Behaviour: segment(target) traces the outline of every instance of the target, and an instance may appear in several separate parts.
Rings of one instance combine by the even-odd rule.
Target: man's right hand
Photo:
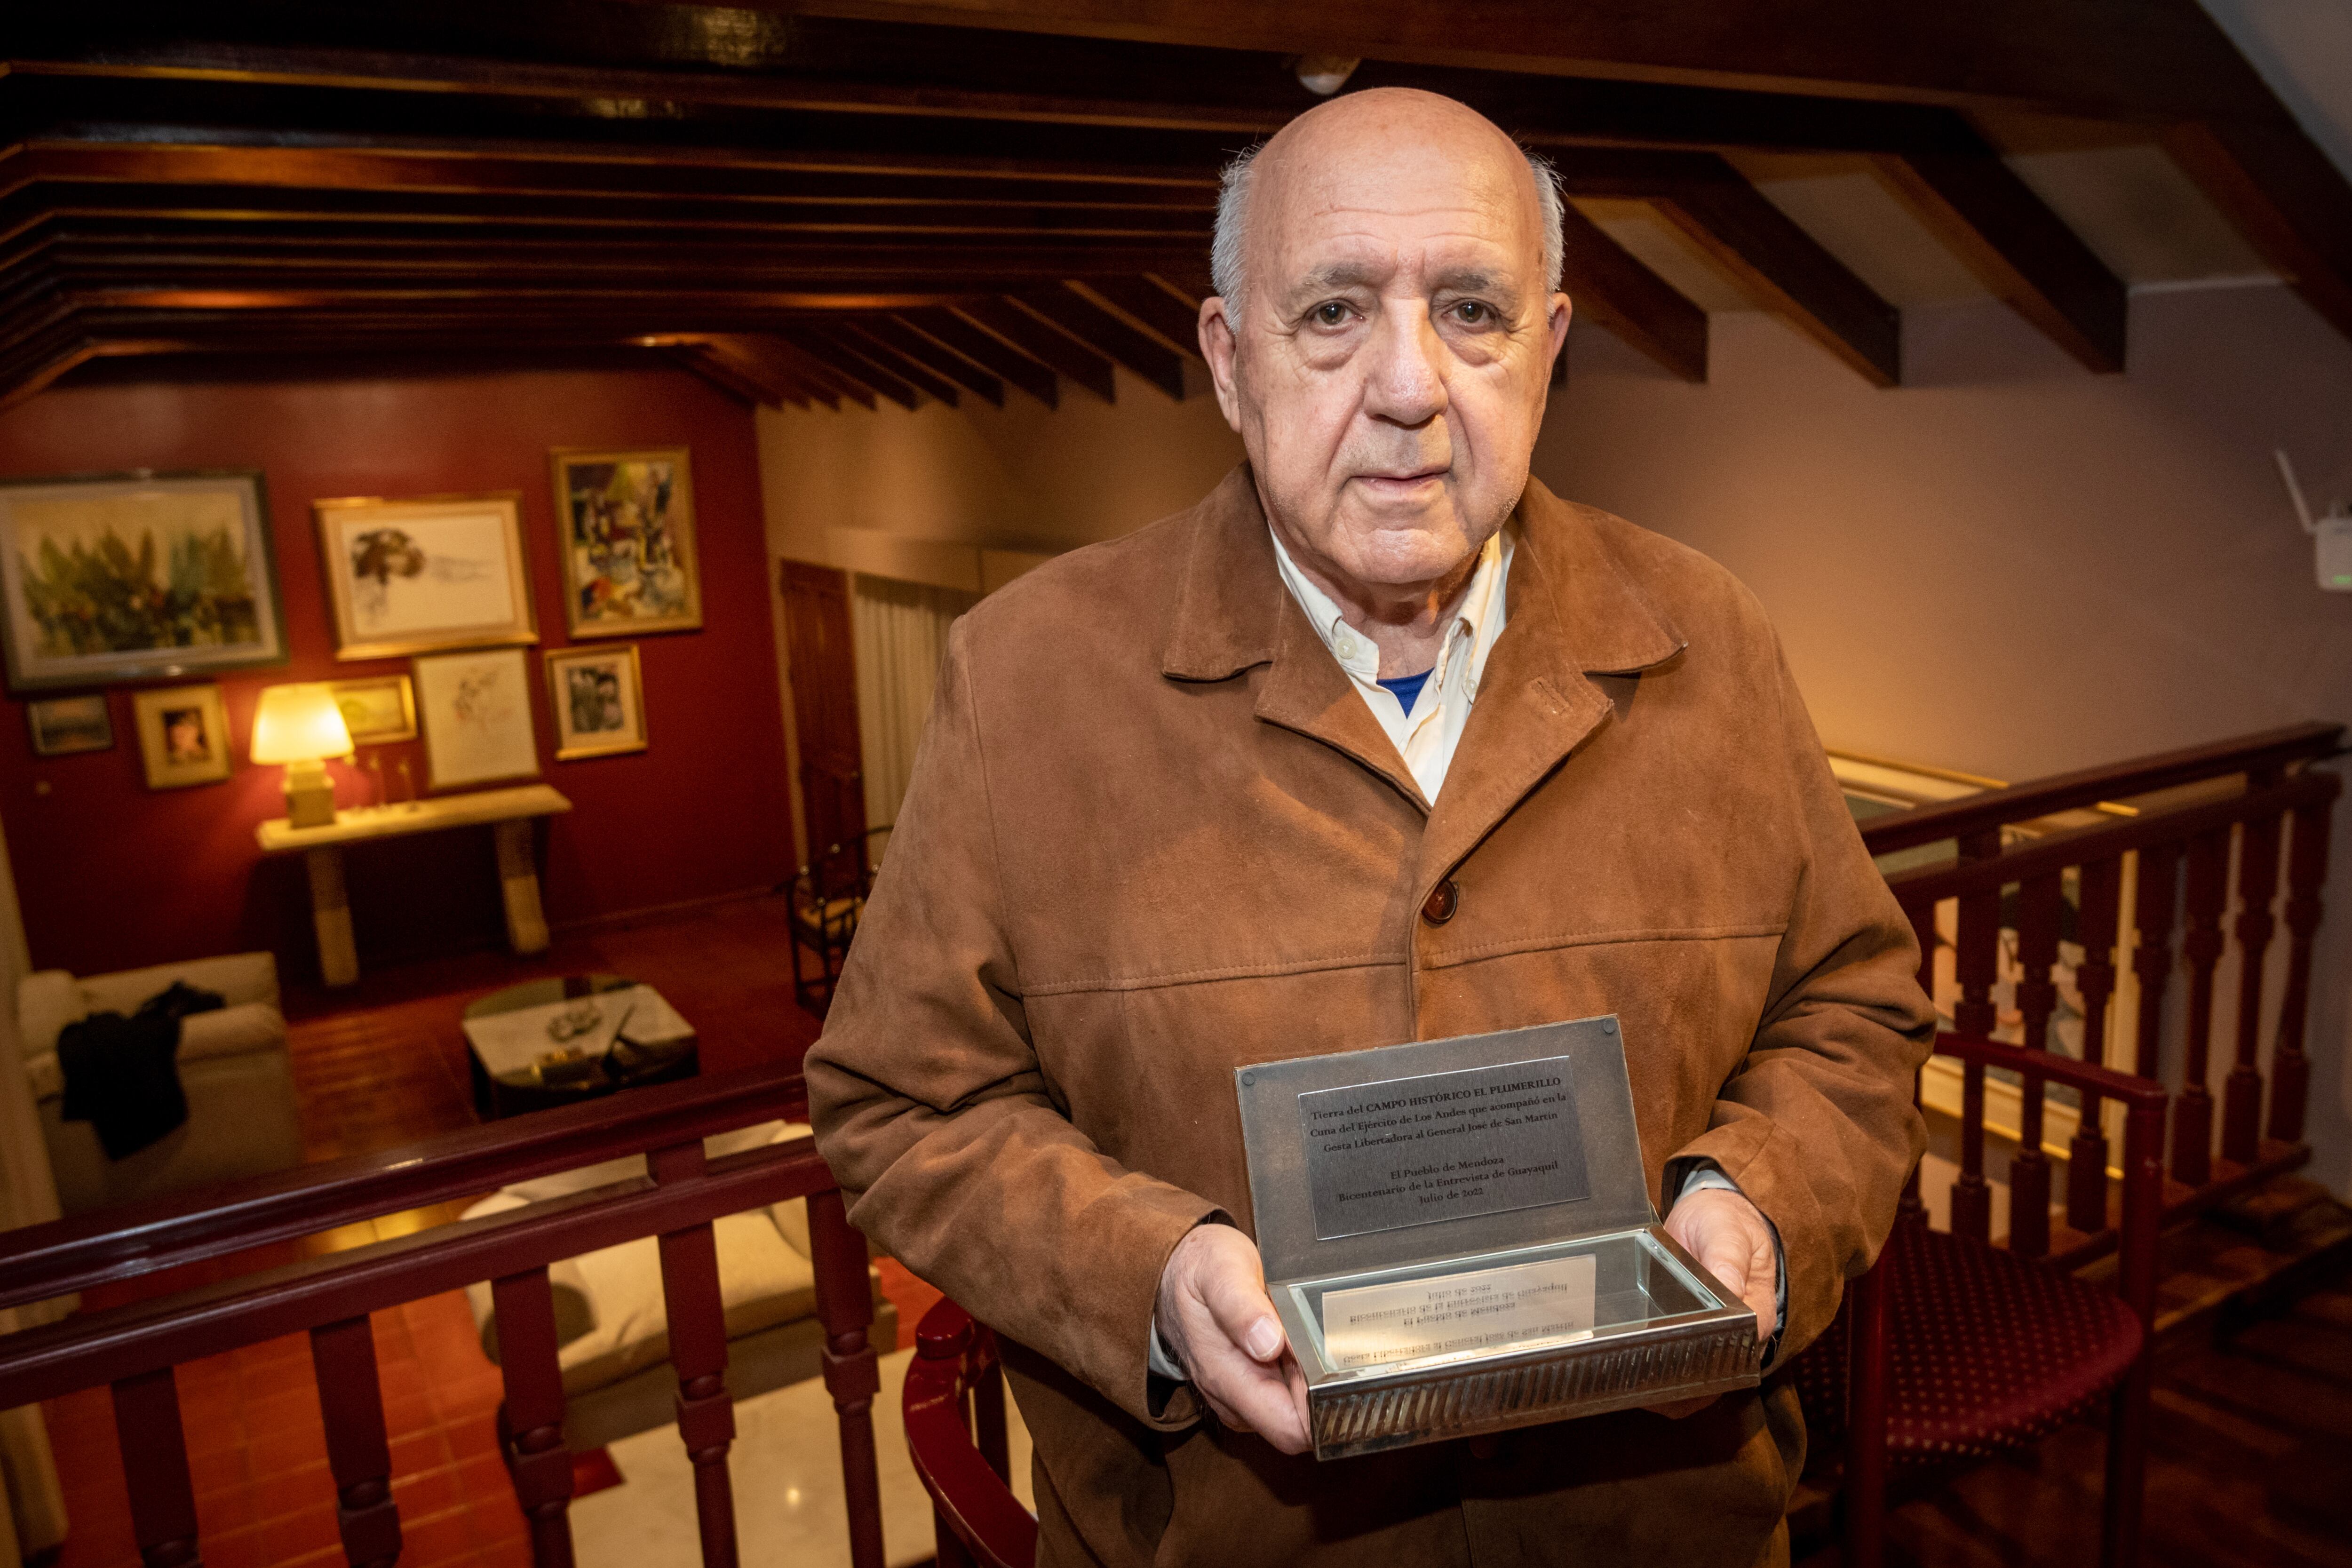
[[[1223,1224],[1199,1225],[1178,1244],[1162,1270],[1157,1300],[1157,1328],[1193,1384],[1222,1423],[1237,1431],[1255,1431],[1282,1453],[1298,1454],[1310,1448],[1305,1381],[1266,1293],[1257,1250],[1240,1231]]]

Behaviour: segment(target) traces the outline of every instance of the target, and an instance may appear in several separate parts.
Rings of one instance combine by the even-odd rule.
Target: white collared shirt
[[[1396,696],[1378,683],[1380,650],[1371,639],[1348,624],[1339,605],[1299,570],[1276,533],[1273,537],[1280,577],[1389,737],[1429,804],[1434,805],[1463,732],[1492,647],[1503,631],[1507,617],[1506,587],[1514,549],[1514,528],[1508,524],[1488,539],[1433,663],[1410,712]]]

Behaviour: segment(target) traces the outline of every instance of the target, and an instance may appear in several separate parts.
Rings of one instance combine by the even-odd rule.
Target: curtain
[[[915,753],[932,700],[951,623],[978,601],[976,595],[857,573],[852,576],[851,612],[866,820],[870,830],[892,824],[910,778]],[[887,834],[876,834],[869,844],[877,859],[887,844]]]

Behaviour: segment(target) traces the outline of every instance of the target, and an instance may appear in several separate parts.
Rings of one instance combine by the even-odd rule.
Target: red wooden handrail
[[[926,1313],[917,1330],[917,1353],[907,1373],[902,1408],[912,1465],[934,1500],[940,1568],[1031,1568],[1036,1555],[1037,1522],[1013,1492],[1003,1471],[1005,1434],[994,1339],[951,1300],[943,1300]],[[972,1428],[975,1413],[980,1419],[979,1447]]]
[[[71,1218],[0,1233],[0,1308],[59,1296],[91,1286],[449,1200],[473,1197],[501,1186],[803,1112],[806,1102],[803,1080],[789,1071],[767,1066],[656,1086],[446,1134],[418,1143],[240,1180],[198,1193],[146,1200]]]
[[[1860,829],[1866,847],[1877,855],[2208,779],[2277,773],[2291,764],[2336,754],[2342,749],[2343,724],[2307,722],[2273,731],[2064,773],[1874,818]]]
[[[884,1559],[870,1405],[878,1383],[865,1242],[849,1226],[832,1173],[808,1141],[767,1145],[709,1161],[704,1137],[774,1119],[805,1102],[798,1077],[769,1069],[659,1088],[468,1131],[396,1152],[243,1184],[225,1194],[143,1206],[129,1247],[85,1219],[0,1237],[0,1274],[13,1300],[38,1300],[99,1279],[135,1274],[536,1175],[644,1153],[647,1172],[593,1189],[0,1336],[0,1409],[110,1383],[135,1532],[148,1568],[175,1568],[201,1558],[173,1369],[185,1361],[308,1330],[330,1452],[329,1477],[350,1562],[387,1568],[401,1552],[369,1314],[487,1279],[499,1310],[504,1398],[499,1443],[541,1568],[570,1564],[571,1472],[548,1265],[586,1252],[657,1236],[677,1394],[677,1429],[692,1463],[705,1563],[730,1568],[738,1561],[728,1455],[734,1430],[713,1222],[797,1196],[807,1200],[824,1376],[839,1424],[853,1564],[879,1568]]]

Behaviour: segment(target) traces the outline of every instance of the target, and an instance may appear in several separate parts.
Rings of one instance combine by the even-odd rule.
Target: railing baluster
[[[2179,888],[2179,847],[2169,843],[2149,846],[2138,851],[2135,923],[2138,938],[2132,959],[2137,988],[2137,1022],[2133,1070],[2137,1077],[2158,1080],[2162,1008],[2172,966],[2171,941]]]
[[[354,1568],[391,1568],[402,1552],[402,1531],[390,1484],[391,1465],[371,1322],[364,1315],[311,1330],[311,1352],[331,1469],[338,1492],[338,1523],[348,1563]]]
[[[2115,960],[2120,907],[2121,865],[2115,857],[2084,864],[2080,871],[2077,930],[2085,954],[2076,979],[2084,1005],[2083,1057],[2086,1062],[2105,1066],[2109,1005],[2117,982]],[[2084,1089],[2079,1092],[2078,1129],[2069,1146],[2067,1225],[2080,1233],[2095,1233],[2105,1228],[2107,1140],[2105,1135],[2102,1098]]]
[[[2175,1098],[2171,1160],[2173,1178],[2189,1187],[2200,1186],[2210,1178],[2213,1105],[2208,1084],[2214,973],[2225,944],[2221,922],[2225,900],[2231,834],[2224,828],[2199,835],[2190,842],[2188,858],[2187,926],[2182,952],[2189,966],[2189,995],[2183,1083]]]
[[[2047,1050],[2049,1023],[2057,1003],[2057,988],[2051,975],[2058,958],[2063,893],[2062,873],[2032,879],[2021,886],[2019,911],[2019,956],[2021,973],[2015,990],[2022,1021],[2022,1048],[2035,1053]],[[2049,1252],[2050,1167],[2043,1149],[2045,1086],[2040,1078],[2029,1074],[2021,1087],[2020,1144],[2010,1164],[2010,1248],[2022,1257],[2041,1258]]]
[[[866,1335],[873,1316],[865,1238],[848,1224],[840,1192],[831,1189],[807,1197],[819,1316],[827,1336],[822,1361],[824,1382],[836,1408],[843,1454],[845,1492],[849,1516],[853,1568],[883,1568],[878,1473],[873,1437],[872,1402],[879,1387],[878,1358]]]
[[[119,1449],[128,1485],[132,1524],[145,1568],[196,1568],[201,1563],[195,1511],[173,1370],[169,1366],[114,1382],[112,1398]]]
[[[728,1455],[736,1432],[731,1399],[726,1385],[727,1343],[714,1230],[708,1223],[661,1235],[659,1247],[671,1358],[677,1377],[677,1426],[694,1469],[698,1517],[704,1568],[737,1568],[738,1546]],[[698,1142],[656,1151],[647,1161],[654,1179],[661,1185],[701,1175],[707,1166],[703,1145]]]
[[[1961,994],[1954,1008],[1956,1033],[1973,1038],[1990,1038],[1998,1018],[1990,990],[1999,978],[2000,889],[1996,888],[1959,897],[1956,973]],[[1985,1082],[1982,1064],[1972,1060],[1964,1065],[1959,1171],[1950,1195],[1952,1231],[1982,1242],[1990,1239],[1990,1190],[1983,1173]],[[1959,843],[1959,857],[1963,861],[1992,858],[2000,854],[2000,836],[1997,830],[1970,835]]]
[[[2277,889],[2282,816],[2273,811],[2247,820],[2240,844],[2239,912],[2234,925],[2241,962],[2234,1064],[2225,1082],[2221,1139],[2223,1158],[2242,1165],[2252,1163],[2257,1155],[2263,1088],[2259,1067],[2259,1029],[2264,989],[2264,957],[2276,924],[2271,906]]]
[[[2289,936],[2289,971],[2281,1009],[2273,1063],[2268,1137],[2292,1143],[2302,1140],[2309,1081],[2309,1063],[2305,1045],[2314,942],[2323,913],[2322,892],[2327,870],[2330,828],[2335,793],[2332,789],[2327,799],[2317,805],[2299,808],[2294,813],[2285,912]]]
[[[571,1458],[562,1436],[564,1405],[551,1288],[544,1267],[495,1279],[492,1288],[505,1394],[499,1419],[501,1446],[520,1508],[530,1526],[535,1568],[573,1568],[573,1548],[567,1510],[573,1488]]]

